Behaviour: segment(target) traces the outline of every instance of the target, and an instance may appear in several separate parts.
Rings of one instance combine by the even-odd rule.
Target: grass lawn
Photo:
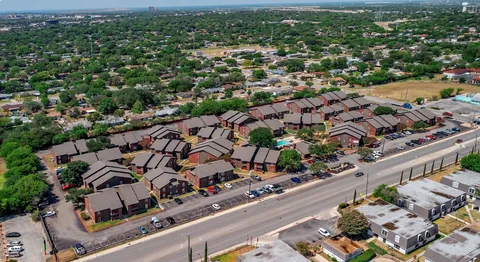
[[[240,247],[234,250],[229,252],[212,258],[211,261],[226,262],[236,262],[237,257],[254,249],[256,248],[253,246],[248,245],[246,246]]]
[[[2,188],[5,182],[5,179],[4,174],[7,170],[5,160],[2,158],[0,158],[0,188]]]
[[[472,217],[476,222],[480,222],[480,212],[476,210],[473,210],[471,209],[472,205],[469,205],[470,209],[470,214],[471,212]]]
[[[138,182],[142,180],[143,180],[143,176],[141,176],[133,172],[131,174]]]
[[[385,255],[389,252],[386,251],[382,248],[378,246],[373,242],[375,241],[370,241],[372,242],[369,242],[367,246],[371,249],[375,251],[375,253],[376,253],[381,256]]]
[[[95,232],[101,230],[114,226],[124,223],[124,222],[133,220],[155,214],[161,211],[161,209],[153,208],[151,208],[147,210],[147,212],[132,216],[125,219],[109,221],[106,221],[94,224],[90,221],[92,220],[84,221],[84,224],[88,227],[87,231],[91,232]]]
[[[447,235],[451,233],[456,230],[465,226],[465,224],[451,217],[447,216],[444,218],[440,218],[434,221],[434,223],[438,225],[438,231],[444,234]]]
[[[422,97],[431,100],[433,95],[434,96],[440,97],[439,93],[442,89],[451,87],[455,89],[460,88],[464,89],[463,93],[478,92],[478,87],[473,85],[461,84],[451,82],[431,81],[415,81],[411,80],[413,81],[397,82],[391,83],[383,85],[376,86],[368,89],[364,89],[360,90],[362,94],[385,98],[402,101],[406,101],[414,102],[415,98]],[[405,94],[407,93],[407,89],[408,91],[407,98],[405,98]]]
[[[471,223],[472,222],[469,217],[465,206],[452,213],[452,215],[456,217],[469,223]]]

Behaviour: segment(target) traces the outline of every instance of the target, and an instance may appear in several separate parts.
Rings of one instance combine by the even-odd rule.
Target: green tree
[[[299,139],[306,141],[313,141],[314,139],[314,130],[311,128],[303,128],[299,130],[296,135]]]
[[[262,147],[272,148],[276,143],[274,139],[274,137],[270,129],[268,128],[257,128],[250,132],[249,134],[250,140],[249,138],[249,143],[252,144]]]
[[[454,88],[445,88],[440,91],[440,97],[444,99],[452,96],[455,90]]]
[[[253,70],[252,75],[252,76],[254,79],[259,80],[267,78],[267,75],[265,71],[263,70]]]
[[[85,195],[87,195],[93,193],[93,190],[90,188],[72,188],[68,190],[66,195],[65,196],[65,200],[68,202],[70,202],[76,205],[79,204],[83,204],[85,200],[84,200]]]
[[[468,169],[476,172],[480,172],[480,154],[476,153],[472,154],[470,154],[462,158],[461,163],[462,168]]]
[[[369,148],[365,147],[361,147],[359,148],[358,149],[358,153],[362,158],[366,158],[366,157],[371,155],[373,152],[373,150]]]
[[[227,89],[225,92],[225,98],[232,98],[233,96],[233,91],[231,89]]]
[[[318,174],[326,170],[328,167],[325,163],[321,162],[315,162],[309,166],[309,170],[315,174]]]
[[[419,105],[423,104],[424,98],[420,97],[417,97],[415,100],[415,102]]]
[[[302,158],[300,154],[296,150],[290,149],[286,150],[282,150],[280,154],[279,166],[284,168],[285,169],[290,172],[295,171],[296,171],[300,168],[302,164],[301,162]]]
[[[327,143],[329,144],[324,144],[318,145],[320,144],[314,144],[309,146],[309,153],[313,155],[318,158],[320,158],[333,154],[333,153],[335,150],[335,145],[331,143]]]
[[[384,106],[377,106],[379,107],[375,108],[373,113],[378,116],[379,115],[389,115],[387,114],[393,115],[397,112],[396,111],[390,107]]]
[[[101,101],[100,102],[98,106],[98,111],[103,114],[110,114],[114,112],[118,107],[114,100],[111,98],[106,98]]]
[[[397,204],[396,203],[400,196],[397,190],[397,188],[393,187],[389,187],[389,186],[385,184],[381,184],[374,190],[373,195],[375,197],[380,198],[385,201],[393,204]]]
[[[73,127],[71,133],[71,137],[75,140],[83,139],[88,137],[88,130],[82,125],[77,125]]]
[[[41,175],[35,174],[31,174],[23,177],[18,180],[12,185],[6,188],[6,190],[0,193],[3,199],[3,195],[8,196],[7,203],[8,201],[9,208],[16,212],[30,212],[34,210],[43,198],[48,191],[49,187]]]
[[[106,123],[95,123],[93,126],[93,132],[96,136],[103,135],[107,135],[107,132],[109,128],[109,125]]]
[[[102,115],[101,114],[97,112],[92,112],[94,113],[90,113],[87,117],[87,120],[90,122],[94,123],[102,119]]]
[[[315,84],[314,83],[310,81],[306,81],[305,84],[306,85],[309,87],[311,87]]]
[[[107,137],[102,136],[92,139],[90,139],[86,144],[89,151],[90,152],[96,152],[104,149],[110,146],[110,139]]]
[[[65,170],[63,170],[62,175],[62,179],[64,182],[68,184],[81,185],[83,180],[82,181],[82,176],[89,168],[89,164],[85,162],[81,161],[75,161],[67,164],[67,166]]]
[[[123,117],[124,115],[124,111],[121,109],[117,109],[113,114],[114,116],[120,118],[118,117]]]
[[[428,128],[429,126],[428,124],[423,121],[418,121],[414,123],[412,127],[414,127],[412,128],[416,130],[421,129]]]
[[[296,250],[302,255],[306,257],[311,256],[311,252],[308,244],[307,243],[302,241],[303,242],[298,242],[295,247],[296,247]]]
[[[135,114],[141,114],[143,112],[144,108],[142,103],[138,100],[137,100],[133,106],[132,108],[132,112]]]
[[[367,218],[363,214],[356,210],[350,210],[352,211],[344,212],[338,220],[337,224],[339,229],[345,234],[349,236],[358,236],[363,235],[368,232],[369,226],[369,222]]]

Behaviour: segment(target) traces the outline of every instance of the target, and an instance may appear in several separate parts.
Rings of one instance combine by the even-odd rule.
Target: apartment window
[[[466,201],[465,196],[466,195],[462,195],[461,198],[461,202],[465,202]]]
[[[455,200],[452,200],[451,204],[452,206],[456,206],[457,204],[457,200],[453,199]]]
[[[388,237],[388,230],[384,229],[382,229],[381,234],[381,235],[386,237],[387,235]]]
[[[209,180],[212,180],[213,179],[213,175],[211,176],[209,176]]]
[[[401,236],[397,235],[395,237],[395,242],[398,243],[400,242],[400,237]]]
[[[182,188],[182,193],[185,193],[185,188]]]
[[[441,207],[442,212],[445,212],[446,211],[446,207],[445,204],[442,204]]]
[[[474,187],[470,187],[468,191],[470,195],[471,194],[475,194],[476,193],[476,189]]]
[[[459,183],[455,181],[452,182],[452,187],[457,188],[459,187]]]
[[[162,187],[162,192],[165,192],[166,190],[165,186],[163,189]]]
[[[429,231],[426,231],[425,234],[425,238],[427,239],[431,237],[431,235]]]
[[[431,210],[431,214],[432,216],[436,215],[436,210],[434,209]]]
[[[411,203],[409,205],[409,210],[413,210],[414,209],[414,205],[415,204]]]
[[[424,235],[420,234],[417,236],[418,242],[423,242],[424,240],[423,236]]]

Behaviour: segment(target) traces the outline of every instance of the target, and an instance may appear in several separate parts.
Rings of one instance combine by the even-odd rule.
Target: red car
[[[429,135],[425,136],[432,140],[436,140],[438,138],[434,135]]]
[[[62,190],[67,190],[74,187],[76,185],[70,184],[62,184],[61,187],[62,185]]]
[[[417,140],[421,143],[425,143],[427,141],[425,139],[421,138],[420,138]]]
[[[216,189],[212,186],[210,186],[207,188],[209,192],[213,194],[217,194],[218,193]]]
[[[457,138],[456,143],[462,143],[464,141],[462,139],[458,139]]]

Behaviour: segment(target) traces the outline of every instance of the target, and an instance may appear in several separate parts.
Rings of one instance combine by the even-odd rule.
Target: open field
[[[440,98],[440,90],[447,88],[463,88],[462,93],[480,92],[480,87],[472,85],[454,83],[450,82],[422,81],[407,81],[403,82],[396,82],[361,90],[359,92],[363,94],[373,96],[401,101],[405,101],[414,102],[415,98],[422,97],[431,101],[433,96]]]

